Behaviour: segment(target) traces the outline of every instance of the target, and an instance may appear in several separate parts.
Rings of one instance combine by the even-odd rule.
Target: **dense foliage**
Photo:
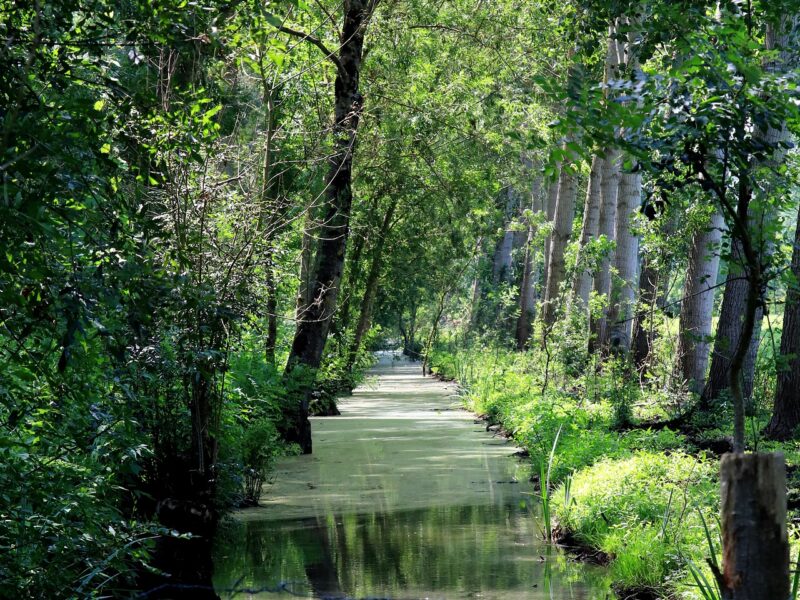
[[[689,558],[701,565],[704,539],[697,527],[715,508],[713,453],[720,449],[784,449],[795,474],[800,360],[795,135],[798,129],[797,0],[763,2],[627,1],[612,2],[363,0],[261,3],[250,0],[62,0],[57,2],[0,0],[0,241],[0,595],[52,597],[119,595],[162,581],[170,546],[192,533],[207,539],[226,509],[256,503],[277,456],[311,450],[309,414],[336,414],[335,398],[361,381],[373,348],[390,343],[463,385],[470,406],[513,433],[538,465],[554,448],[552,481],[575,500],[554,505],[561,529],[612,557],[620,588],[687,593]],[[668,482],[653,496],[642,485],[653,480]]]

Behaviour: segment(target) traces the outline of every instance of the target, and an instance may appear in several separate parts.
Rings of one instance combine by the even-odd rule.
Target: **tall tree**
[[[597,237],[599,232],[601,200],[602,198],[601,189],[603,162],[602,157],[595,155],[592,159],[589,178],[584,206],[583,217],[577,262],[578,270],[573,286],[573,295],[579,303],[579,307],[585,311],[587,308],[593,280],[591,266],[586,264],[587,259],[585,255],[587,251],[589,243]]]
[[[598,234],[607,244],[594,274],[593,287],[595,293],[605,298],[608,303],[611,291],[611,265],[614,264],[616,232],[617,208],[620,171],[620,151],[612,146],[607,146],[602,155],[600,179],[600,205],[598,227]],[[604,74],[604,102],[609,99],[611,86],[619,76],[619,71],[622,61],[620,44],[617,38],[617,25],[613,21],[608,27],[607,45]],[[590,320],[590,349],[595,346],[604,347],[607,343],[609,330],[607,326],[606,311],[602,316]]]
[[[545,327],[545,335],[554,324],[558,314],[558,297],[566,275],[565,258],[565,252],[571,235],[577,195],[577,175],[574,164],[564,162],[561,168],[558,184],[558,194],[555,210],[553,231],[551,235],[548,261],[547,274],[542,311],[542,317]],[[565,151],[569,151],[565,145]]]
[[[616,243],[615,254],[616,277],[612,280],[611,303],[609,311],[609,343],[617,352],[626,353],[630,350],[632,339],[632,330],[636,304],[636,294],[638,289],[639,239],[634,230],[634,217],[639,211],[642,200],[642,173],[636,160],[628,155],[625,162],[628,163],[620,176],[617,204],[615,238]],[[624,65],[626,72],[633,81],[641,78],[638,54],[638,32],[629,20],[624,56]]]
[[[617,214],[617,202],[619,190],[619,170],[620,154],[618,150],[609,148],[604,155],[601,185],[601,204],[599,224],[599,234],[608,244],[599,263],[594,279],[594,291],[608,301],[611,290],[611,267],[615,259],[615,238]],[[609,330],[606,316],[605,312],[594,320],[591,327],[592,335],[592,343],[603,348],[607,343]]]
[[[524,252],[522,275],[519,294],[519,312],[515,333],[517,350],[523,350],[528,346],[532,332],[532,326],[535,313],[535,305],[537,292],[536,251],[534,244],[537,235],[536,214],[544,213],[546,200],[543,194],[541,177],[535,177],[532,184],[531,193],[531,213],[528,223]]]
[[[736,384],[741,385],[744,398],[748,400],[752,397],[755,365],[757,357],[763,313],[763,301],[756,302],[752,334],[743,337],[743,329],[749,320],[747,314],[749,299],[754,293],[760,299],[764,290],[750,290],[753,285],[750,261],[759,262],[759,271],[764,271],[773,250],[769,231],[773,229],[776,216],[768,198],[775,190],[775,175],[763,173],[779,168],[786,154],[783,144],[787,134],[785,122],[775,123],[774,117],[766,116],[759,120],[753,134],[754,145],[760,150],[752,156],[750,168],[759,179],[761,201],[749,213],[748,227],[751,231],[753,257],[748,256],[748,243],[738,238],[734,232],[721,310],[716,333],[708,381],[703,391],[701,406],[707,408],[729,387],[735,357],[746,338],[747,347],[742,349],[741,381]],[[778,23],[768,22],[766,26],[765,47],[768,56],[763,65],[765,73],[774,76],[787,66],[790,35],[794,28],[794,22],[785,15],[778,17]],[[781,50],[774,56],[775,49]]]
[[[545,204],[545,209],[546,221],[552,229],[544,239],[543,258],[543,289],[545,288],[549,275],[549,268],[553,234],[554,222],[558,199],[560,175],[560,165],[556,169],[554,179],[548,183]]]
[[[513,254],[515,238],[515,232],[513,226],[519,212],[519,197],[512,185],[507,185],[503,192],[503,233],[496,245],[492,263],[492,282],[495,287],[502,283],[510,283],[513,279]]]
[[[317,247],[315,264],[311,276],[311,301],[297,326],[286,368],[288,374],[299,366],[314,370],[319,368],[333,315],[336,307],[346,250],[352,201],[352,166],[357,130],[363,107],[363,100],[359,88],[365,33],[377,0],[345,0],[343,4],[343,20],[337,53],[332,52],[318,39],[308,34],[283,26],[281,31],[308,41],[318,47],[336,67],[333,137],[334,148],[329,159],[330,165],[326,180],[323,222],[318,229],[320,240]],[[312,451],[311,431],[308,416],[311,389],[302,392],[293,429],[287,433],[287,440],[298,443],[305,454]]]

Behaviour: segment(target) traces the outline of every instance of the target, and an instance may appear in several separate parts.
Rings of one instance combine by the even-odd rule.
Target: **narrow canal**
[[[316,598],[547,599],[601,600],[609,596],[601,569],[571,561],[564,554],[542,542],[537,519],[537,506],[526,467],[513,457],[516,448],[504,438],[494,435],[460,407],[455,386],[421,376],[420,366],[383,352],[367,383],[339,403],[342,416],[313,419],[314,455],[282,459],[273,484],[265,486],[261,507],[240,511],[220,536],[214,551],[215,587],[223,599],[233,590],[247,588],[252,599],[293,595]]]

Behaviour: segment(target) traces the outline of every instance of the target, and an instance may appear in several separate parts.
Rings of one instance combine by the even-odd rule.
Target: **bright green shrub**
[[[704,513],[707,524],[713,525],[718,499],[715,464],[678,452],[669,454],[641,451],[625,459],[604,459],[574,475],[571,484],[571,501],[567,504],[562,490],[557,490],[553,497],[554,512],[562,528],[572,533],[581,542],[599,549],[613,557],[611,567],[614,580],[630,588],[650,587],[664,590],[668,582],[683,578],[686,557],[701,564],[708,551],[700,515]]]

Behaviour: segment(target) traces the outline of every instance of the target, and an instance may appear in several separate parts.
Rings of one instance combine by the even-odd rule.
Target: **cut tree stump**
[[[782,453],[762,454],[749,454],[727,453],[721,459],[721,519],[723,542],[723,572],[721,576],[723,598],[733,600],[788,600],[790,592],[789,549],[786,519],[786,480],[784,458]]]

